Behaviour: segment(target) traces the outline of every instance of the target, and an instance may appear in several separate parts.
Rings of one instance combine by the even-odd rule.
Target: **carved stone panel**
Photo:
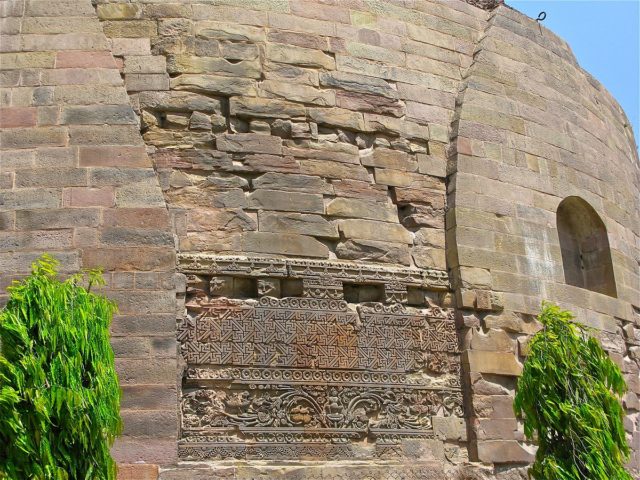
[[[181,353],[186,363],[181,404],[181,434],[179,452],[182,459],[249,458],[281,459],[372,458],[411,457],[411,441],[434,441],[433,417],[462,417],[459,351],[452,310],[432,305],[426,308],[410,308],[400,302],[406,302],[407,282],[384,279],[384,303],[371,302],[354,305],[343,300],[342,279],[331,274],[336,270],[324,269],[319,276],[307,265],[307,273],[277,271],[261,261],[259,275],[241,268],[237,275],[243,278],[258,277],[256,298],[242,300],[222,297],[219,289],[187,301],[187,314],[178,331]],[[276,298],[278,282],[302,276],[302,297]],[[231,276],[228,266],[222,271],[210,271],[212,279]],[[213,290],[217,282],[208,282]]]

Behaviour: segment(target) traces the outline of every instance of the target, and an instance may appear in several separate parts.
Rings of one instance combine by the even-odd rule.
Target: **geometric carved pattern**
[[[405,306],[407,287],[425,279],[422,274],[403,276],[396,272],[370,270],[300,261],[294,265],[266,259],[250,260],[226,257],[220,262],[209,259],[206,273],[192,265],[189,273],[196,274],[200,287],[192,289],[186,305],[189,311],[178,330],[181,353],[186,363],[181,402],[180,458],[191,460],[228,458],[303,459],[380,458],[411,457],[411,441],[434,438],[433,417],[461,417],[460,360],[453,311],[431,305],[427,308],[413,308]],[[238,300],[222,297],[218,289],[211,298],[203,285],[212,284],[208,278],[225,277],[258,278],[258,300]],[[352,305],[343,300],[343,281],[377,283],[384,286],[387,304],[374,302]],[[274,298],[260,286],[261,279],[274,285],[273,292],[278,291],[276,278],[302,278],[303,297]]]

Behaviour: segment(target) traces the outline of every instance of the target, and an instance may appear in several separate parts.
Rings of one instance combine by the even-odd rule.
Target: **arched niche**
[[[565,283],[615,297],[617,293],[609,243],[605,225],[594,209],[584,200],[576,196],[571,196],[564,199],[560,204],[557,211],[557,224],[565,278]]]

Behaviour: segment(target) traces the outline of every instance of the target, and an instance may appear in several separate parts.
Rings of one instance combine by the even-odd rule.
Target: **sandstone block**
[[[300,160],[300,172],[309,175],[315,175],[330,178],[339,179],[356,180],[366,182],[370,180],[369,175],[365,168],[360,165],[354,165],[328,161],[324,160]]]
[[[196,111],[208,113],[220,112],[222,108],[221,100],[197,93],[178,91],[172,91],[168,92],[143,92],[139,94],[139,99],[141,107],[168,112],[189,112]]]
[[[337,258],[352,260],[358,260],[409,265],[410,263],[410,254],[409,247],[405,244],[396,244],[385,242],[372,240],[351,239],[338,243],[336,250]]]
[[[163,246],[174,247],[173,233],[146,229],[111,227],[107,227],[102,230],[100,234],[100,240],[103,245],[112,246],[141,246],[145,245],[158,247]]]
[[[111,41],[111,53],[116,56],[133,55],[151,55],[150,44],[150,38],[113,38]]]
[[[467,439],[466,421],[462,418],[452,417],[445,417],[433,416],[432,420],[435,437],[443,440],[462,441],[466,441]]]
[[[530,335],[534,334],[542,328],[541,324],[534,320],[526,321],[514,312],[507,311],[502,313],[499,315],[487,315],[484,319],[484,323],[487,328],[491,328],[502,329],[508,332],[519,333],[524,333]]]
[[[135,38],[140,38],[153,37],[157,35],[157,22],[152,20],[147,20],[129,19],[131,20],[115,21],[107,20],[102,23],[104,34],[112,38],[116,37]]]
[[[319,76],[320,85],[327,87],[331,87],[358,93],[387,97],[391,99],[398,99],[398,92],[390,86],[388,82],[383,79],[338,71],[331,72],[321,72]]]
[[[445,250],[441,248],[437,248],[421,246],[415,246],[412,250],[412,257],[416,266],[420,268],[433,268],[445,270],[447,267]]]
[[[266,42],[266,36],[263,28],[228,22],[204,21],[200,21],[196,23],[195,29],[197,37],[209,38],[221,40],[227,40],[235,42]]]
[[[32,68],[53,68],[55,60],[55,52],[21,52],[17,53],[0,53],[0,70],[16,70]]]
[[[372,202],[368,201],[349,198],[341,198],[339,197],[332,200],[327,206],[327,215],[342,217],[351,217],[361,219],[366,219],[379,220],[387,222],[398,222],[398,217],[394,206],[387,203]]]
[[[241,242],[243,252],[265,253],[311,257],[327,258],[329,255],[329,250],[324,244],[311,237],[302,235],[259,232],[248,232],[243,234]]]
[[[87,187],[73,187],[63,191],[63,202],[67,205],[74,207],[85,207],[92,206],[113,207],[115,204],[115,194],[112,187],[93,188]]]
[[[417,170],[417,162],[408,154],[401,151],[382,148],[375,148],[371,153],[361,158],[362,165],[383,168],[412,172]]]
[[[166,208],[127,208],[125,209],[109,209],[103,211],[103,215],[102,224],[106,226],[134,227],[137,228],[155,228],[164,229],[169,226],[169,216]]]
[[[323,68],[327,70],[335,70],[335,60],[330,56],[322,52],[322,51],[287,45],[273,44],[268,44],[266,48],[266,59],[276,62],[297,65],[305,67],[319,68]]]
[[[118,464],[118,471],[117,480],[157,480],[159,473],[158,465],[148,464]],[[113,5],[112,3],[107,5]]]
[[[208,94],[243,95],[254,96],[256,93],[255,87],[256,83],[253,79],[235,77],[233,78],[208,74],[184,74],[171,79],[171,88],[177,90],[188,90]]]
[[[175,253],[173,248],[161,247],[128,247],[115,247],[87,248],[82,251],[82,258],[83,264],[86,268],[103,267],[105,271],[118,270],[141,270],[145,271],[152,270],[160,270],[165,271],[173,269],[175,265]],[[171,299],[167,296],[160,301],[154,302],[153,294],[146,298],[139,298],[141,305],[148,305],[148,310],[136,309],[135,304],[136,299],[132,297],[128,300],[119,305],[121,313],[133,312],[138,313],[147,313],[160,312],[164,308],[170,311],[175,302],[175,298]],[[131,305],[131,310],[124,309],[125,305]],[[129,294],[133,292],[125,292]]]
[[[61,113],[61,124],[88,125],[102,125],[137,124],[137,118],[130,105],[94,105],[90,106],[77,106],[63,107]]]
[[[124,67],[123,72],[126,73],[149,74],[156,73],[166,73],[166,60],[164,56],[153,56],[149,55],[141,56],[137,56],[127,55],[124,60]]]
[[[305,117],[305,108],[300,105],[276,99],[268,99],[245,97],[234,97],[230,99],[230,111],[231,115],[242,117],[275,118],[282,118]]]
[[[316,87],[319,85],[318,73],[315,69],[301,67],[297,66],[272,62],[266,62],[264,65],[263,73],[266,79],[276,81],[281,81]]]
[[[340,232],[348,239],[359,239],[374,240],[382,242],[403,243],[410,244],[413,240],[412,234],[400,225],[366,220],[352,219],[354,220],[342,220],[338,222]]]
[[[36,115],[37,109],[32,107],[16,107],[12,108],[0,108],[0,128],[34,127],[36,124]]]
[[[511,339],[507,333],[502,330],[494,329],[489,329],[486,333],[479,331],[474,332],[471,342],[471,347],[473,350],[477,350],[497,352],[515,352],[515,348],[516,344],[515,340]]]
[[[290,211],[314,213],[324,214],[324,203],[321,195],[289,192],[274,190],[256,190],[248,195],[248,204],[249,208],[265,210]]]
[[[342,180],[335,180],[332,184],[336,196],[347,197],[353,197],[366,200],[381,202],[386,202],[388,198],[388,188],[384,185],[379,185],[367,182],[346,179]]]
[[[447,163],[446,159],[433,156],[431,155],[419,154],[417,155],[418,165],[418,172],[424,174],[441,178],[445,178],[446,176]]]
[[[444,228],[444,218],[442,209],[434,207],[430,205],[418,205],[410,204],[400,209],[400,220],[403,225],[409,228],[426,227],[440,229]]]
[[[294,213],[285,213],[260,211],[258,214],[258,222],[260,231],[276,233],[288,233],[329,238],[338,238],[338,232],[336,227],[322,217],[318,215]]]
[[[304,193],[312,193],[333,194],[333,190],[332,185],[328,183],[322,178],[314,176],[289,174],[285,174],[273,172],[268,172],[251,181],[253,188],[276,190],[297,191]]]
[[[348,110],[339,108],[309,108],[308,111],[309,116],[315,123],[345,128],[358,131],[366,131],[362,114]]]
[[[491,272],[487,269],[472,267],[460,266],[460,274],[463,286],[467,288],[491,289]]]
[[[38,128],[12,128],[0,132],[0,143],[4,149],[9,149],[13,148],[16,149],[40,147],[53,146],[65,146],[67,143],[68,134],[66,129],[62,127],[40,127]]]
[[[113,3],[111,4],[102,4],[97,6],[98,17],[102,20],[121,20],[139,18],[142,12],[141,6],[136,4],[120,3]]]
[[[334,106],[336,103],[335,92],[328,90],[320,90],[313,87],[291,83],[270,80],[266,80],[260,83],[260,88],[269,95],[289,100],[295,102],[305,103],[323,106]]]
[[[270,172],[293,173],[300,172],[300,164],[293,157],[287,156],[265,155],[259,154],[261,155],[248,155],[244,158],[242,166],[244,171],[259,172]]]
[[[265,135],[248,133],[240,133],[238,134],[224,134],[216,136],[216,145],[219,150],[230,152],[239,152],[243,153],[248,152],[270,154],[278,154],[282,153],[282,140],[278,137],[269,136]]]
[[[522,364],[520,364],[513,353],[509,353],[474,350],[466,350],[464,354],[463,360],[473,372],[488,373],[499,375],[519,376],[522,371]]]
[[[165,73],[142,74],[140,73],[127,73],[124,78],[124,82],[128,92],[140,92],[156,90],[169,90],[169,76]]]
[[[357,111],[364,111],[391,115],[397,117],[403,116],[405,112],[404,106],[398,100],[390,99],[386,97],[368,94],[352,92],[339,92],[336,93],[336,99],[335,104],[339,107],[346,109]]]
[[[306,48],[324,51],[327,50],[328,44],[327,39],[319,36],[306,33],[287,31],[273,30],[268,33],[268,42],[292,45]]]
[[[110,125],[108,129],[102,126],[90,125],[73,125],[69,127],[69,145],[141,145],[143,142],[137,125]]]
[[[478,459],[484,462],[503,463],[511,463],[515,462],[522,463],[528,463],[533,462],[535,456],[533,447],[527,447],[515,441],[503,440],[495,440],[491,441],[478,441]]]
[[[260,63],[256,60],[246,60],[238,62],[230,62],[224,58],[216,57],[201,57],[182,54],[167,56],[167,72],[171,74],[181,73],[196,74],[205,74],[213,72],[222,75],[243,77],[246,78],[260,78],[261,74]]]
[[[429,246],[444,249],[445,247],[445,235],[444,231],[440,229],[428,228],[420,228],[415,232],[414,243],[416,245]]]

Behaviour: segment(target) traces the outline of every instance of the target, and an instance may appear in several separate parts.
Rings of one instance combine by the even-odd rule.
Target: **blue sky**
[[[557,0],[549,1],[527,0],[506,0],[507,4],[533,18],[537,18],[539,11],[544,11],[548,14],[542,24],[568,42],[581,66],[599,80],[616,99],[625,111],[633,127],[636,143],[640,142],[640,0]]]

